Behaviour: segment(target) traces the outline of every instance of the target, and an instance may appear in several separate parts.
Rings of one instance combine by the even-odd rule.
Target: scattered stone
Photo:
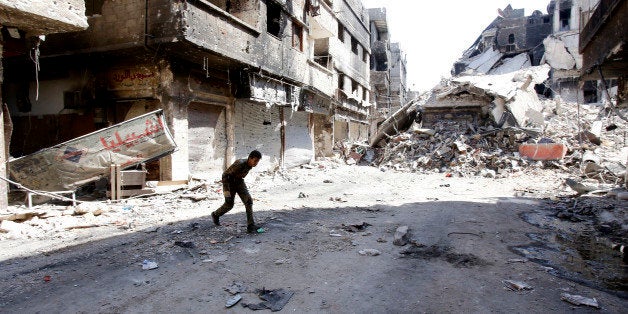
[[[533,288],[532,286],[524,282],[520,281],[509,280],[506,280],[502,281],[505,286],[505,288],[511,290],[511,291],[515,291],[532,290]]]
[[[561,300],[562,300],[577,306],[584,305],[592,307],[599,309],[600,308],[598,302],[595,298],[589,298],[578,295],[573,295],[565,293],[561,293]]]
[[[333,181],[328,179],[326,179],[322,182],[325,183],[333,183]]]
[[[263,302],[256,304],[242,304],[243,306],[248,308],[252,310],[258,310],[269,309],[274,312],[279,311],[287,304],[290,299],[294,294],[294,292],[283,289],[269,290],[263,289],[258,291],[258,295],[260,299],[264,300]]]
[[[374,249],[363,249],[358,251],[359,254],[365,256],[377,256],[381,254],[382,253],[378,250]]]
[[[233,295],[235,295],[241,293],[246,292],[246,288],[242,282],[236,282],[234,281],[232,285],[223,289]]]
[[[483,169],[480,171],[480,175],[483,177],[490,178],[495,178],[497,175],[496,171],[491,169]]]
[[[146,260],[144,260],[142,264],[142,269],[145,270],[150,270],[158,268],[158,263],[154,261]]]
[[[309,196],[305,194],[306,193],[300,192],[298,196],[298,198],[306,198]]]
[[[509,263],[523,263],[527,262],[527,259],[510,259],[506,262]]]
[[[362,224],[354,224],[348,225],[342,224],[341,230],[342,229],[349,232],[359,232],[364,231],[368,226],[372,226],[371,225],[365,222],[360,223]]]
[[[408,233],[409,229],[408,226],[401,226],[396,229],[394,236],[393,244],[397,246],[403,246],[407,244],[408,242]]]
[[[239,302],[242,298],[243,297],[239,294],[236,295],[226,301],[225,307],[228,308],[232,307],[233,306]]]

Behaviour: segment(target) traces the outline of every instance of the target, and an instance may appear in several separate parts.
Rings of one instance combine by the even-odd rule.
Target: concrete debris
[[[532,289],[534,288],[532,286],[524,282],[520,281],[508,280],[504,280],[503,283],[504,284],[506,289],[513,291],[533,290]]]
[[[239,294],[236,295],[230,298],[226,301],[225,307],[228,308],[232,307],[233,306],[239,302],[242,298],[243,297]]]
[[[394,236],[393,244],[397,246],[403,246],[407,244],[408,242],[408,230],[409,230],[408,226],[401,226],[396,229]]]
[[[488,72],[488,74],[495,75],[506,74],[512,72],[518,71],[532,66],[528,54],[522,53],[510,58],[502,59],[497,65]]]
[[[468,70],[464,73],[485,74],[489,72],[494,65],[503,57],[503,53],[502,53],[497,49],[488,49],[479,55],[470,59],[467,66]]]
[[[376,155],[372,162],[363,161],[360,163],[379,167],[383,171],[393,169],[399,171],[450,173],[454,176],[465,176],[472,175],[493,178],[503,178],[527,168],[551,167],[559,169],[569,174],[574,180],[581,176],[596,180],[592,187],[583,190],[572,184],[572,188],[579,194],[595,191],[608,191],[610,187],[625,183],[627,161],[628,149],[622,149],[627,145],[623,131],[628,125],[625,121],[609,116],[606,108],[595,105],[580,105],[572,103],[564,103],[560,100],[545,100],[537,102],[540,107],[539,113],[544,117],[543,128],[496,127],[489,114],[472,121],[453,118],[433,121],[428,128],[415,124],[406,131],[391,136],[383,148],[369,148]],[[602,145],[591,144],[587,137],[577,136],[583,130],[595,136]],[[508,96],[497,92],[498,86],[491,86],[496,95]],[[603,126],[611,124],[617,126],[608,130]],[[429,117],[426,106],[425,118]]]
[[[94,216],[98,216],[105,212],[109,211],[109,207],[105,204],[101,203],[93,203],[85,202],[77,205],[74,209],[73,214],[76,215],[84,215],[88,213],[90,213],[94,215]]]
[[[595,298],[589,298],[578,295],[573,295],[566,293],[561,293],[561,300],[565,301],[574,305],[584,305],[600,309],[598,302]]]
[[[568,50],[564,42],[559,38],[552,36],[548,36],[543,40],[543,44],[545,48],[545,53],[543,57],[544,61],[552,67],[552,68],[564,70],[570,70],[576,68],[576,60],[572,54]]]
[[[377,256],[381,254],[382,253],[378,250],[374,249],[363,249],[358,251],[359,254],[365,256]]]

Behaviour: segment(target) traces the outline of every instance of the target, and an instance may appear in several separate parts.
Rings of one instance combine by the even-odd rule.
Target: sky
[[[459,0],[443,0],[429,1],[407,0],[361,0],[367,8],[385,7],[388,20],[388,27],[392,42],[399,42],[401,49],[405,52],[407,60],[407,80],[408,88],[412,90],[423,91],[431,89],[440,81],[441,77],[448,77],[453,64],[472,43],[478,38],[481,33],[498,15],[497,10],[505,8],[509,3],[515,9],[524,8],[526,17],[536,10],[546,14],[549,0],[483,0],[479,1]]]

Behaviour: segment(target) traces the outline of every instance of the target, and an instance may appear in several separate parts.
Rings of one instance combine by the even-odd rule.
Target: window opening
[[[353,37],[351,37],[351,49],[354,54],[358,55],[358,40]]]
[[[302,41],[303,28],[302,26],[298,24],[293,19],[292,26],[292,47],[300,51],[303,51],[303,39]]]
[[[342,24],[340,23],[338,23],[338,39],[342,42],[344,42],[344,28]]]
[[[271,1],[267,2],[267,29],[268,33],[277,37],[281,37],[281,7],[277,4]]]

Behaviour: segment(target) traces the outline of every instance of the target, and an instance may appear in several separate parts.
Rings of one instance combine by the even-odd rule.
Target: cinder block
[[[519,147],[519,153],[522,157],[526,157],[535,160],[559,160],[565,157],[567,150],[567,146],[563,144],[557,143],[542,143],[540,144],[521,144]]]

